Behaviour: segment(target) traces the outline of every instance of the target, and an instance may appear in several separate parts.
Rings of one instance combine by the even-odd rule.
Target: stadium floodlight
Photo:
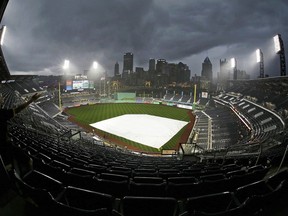
[[[4,25],[1,29],[1,36],[0,45],[2,46],[4,42],[4,39],[6,31],[6,26]]]
[[[264,63],[263,52],[259,49],[257,49],[256,52],[256,62],[259,63],[260,68],[259,70],[260,74],[259,76],[260,78],[264,78]]]
[[[93,64],[93,69],[97,69],[98,67],[98,62],[94,61]]]
[[[65,70],[69,69],[70,61],[69,60],[65,60],[64,62],[63,69]]]
[[[237,65],[236,66],[237,63],[235,58],[231,58],[230,62],[231,60],[231,67],[233,70],[233,79],[236,80],[237,80],[237,67],[236,69]]]
[[[278,34],[273,37],[275,50],[276,54],[278,54],[280,58],[280,75],[282,76],[286,76],[286,62],[285,55],[284,44],[282,38],[280,34]]]
[[[280,38],[278,33],[277,35],[276,35],[273,37],[274,43],[275,52],[278,53],[281,51]]]
[[[262,50],[258,49],[256,51],[256,61],[258,64],[261,60],[261,51]]]
[[[231,58],[231,68],[235,68],[236,66],[236,59],[235,58]]]

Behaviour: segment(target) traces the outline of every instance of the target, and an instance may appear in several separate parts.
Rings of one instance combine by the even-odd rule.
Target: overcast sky
[[[214,76],[220,71],[219,64],[220,59],[236,57],[238,69],[245,70],[253,77],[258,76],[260,66],[255,64],[255,49],[261,48],[264,55],[265,72],[271,76],[279,75],[279,57],[274,52],[273,35],[280,33],[287,51],[288,47],[288,0],[282,0],[128,0],[9,0],[1,25],[7,25],[7,32],[2,49],[11,74],[23,74],[56,75],[63,74],[62,66],[65,59],[69,59],[72,72],[80,73],[89,68],[95,60],[102,66],[99,70],[106,71],[112,76],[115,62],[119,62],[121,72],[123,67],[123,53],[128,52],[134,53],[134,67],[138,66],[148,70],[148,62],[150,58],[158,59],[162,58],[172,63],[182,62],[188,65],[191,71],[191,75],[201,74],[202,63],[208,55],[212,63]]]

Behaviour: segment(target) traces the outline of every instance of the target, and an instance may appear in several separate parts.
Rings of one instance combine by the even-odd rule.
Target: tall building
[[[168,78],[169,83],[175,82],[178,83],[182,83],[189,82],[190,80],[191,71],[190,71],[189,67],[185,64],[181,62],[177,63],[179,64],[171,63],[168,64],[169,76],[169,80]]]
[[[190,80],[191,74],[191,70],[190,72],[189,66],[181,62],[179,62],[177,66],[178,66],[178,69],[180,73],[178,78],[177,82],[189,82]]]
[[[168,74],[168,66],[167,68],[168,64],[167,61],[164,59],[158,59],[157,62],[156,66],[156,70],[157,74]]]
[[[116,77],[120,75],[119,67],[119,63],[117,62],[116,61],[114,68],[114,76]]]
[[[123,65],[123,73],[125,73],[129,74],[133,72],[133,53],[132,53],[128,52],[130,53],[126,53],[124,54]]]
[[[154,72],[155,71],[156,65],[155,59],[150,59],[149,62],[149,70],[150,72]]]
[[[226,59],[220,59],[220,71],[218,75],[217,90],[217,91],[221,91],[225,90],[228,86],[228,80],[230,80],[231,72],[232,68],[231,67],[231,62]]]
[[[223,59],[220,59],[220,67],[219,80],[220,82],[224,82],[230,79],[231,67],[231,65],[229,61],[225,59],[221,60]]]
[[[213,80],[212,64],[209,58],[207,56],[202,64],[202,70],[201,75],[203,78],[204,76],[206,80],[212,82]]]

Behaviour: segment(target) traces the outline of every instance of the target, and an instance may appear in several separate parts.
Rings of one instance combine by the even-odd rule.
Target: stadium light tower
[[[236,80],[237,80],[237,62],[235,58],[231,58],[230,62],[231,60],[231,67],[233,70],[233,79]]]
[[[93,64],[93,69],[97,69],[98,67],[98,62],[94,61]]]
[[[256,62],[259,63],[260,69],[259,68],[260,74],[260,76],[258,77],[263,78],[264,78],[264,63],[263,52],[259,49],[257,49],[256,52]]]
[[[4,43],[4,39],[6,31],[6,27],[4,24],[1,29],[0,30],[1,30],[1,34],[0,45],[2,46]]]
[[[278,34],[273,37],[275,49],[276,54],[279,54],[280,58],[280,75],[282,76],[286,76],[286,66],[285,55],[284,44],[280,34]]]
[[[68,70],[70,65],[70,61],[69,60],[65,60],[64,63],[63,68],[64,70]]]

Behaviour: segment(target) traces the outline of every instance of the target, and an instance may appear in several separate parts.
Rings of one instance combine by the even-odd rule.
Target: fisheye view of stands
[[[0,35],[0,76],[1,114],[0,191],[0,216],[50,216],[54,215],[89,216],[206,216],[248,215],[273,216],[288,215],[288,166],[287,162],[288,136],[287,130],[288,116],[288,78],[286,74],[284,45],[280,33],[273,39],[280,44],[279,52],[281,68],[279,76],[272,77],[264,76],[260,66],[260,76],[256,79],[237,79],[237,67],[232,68],[232,79],[227,79],[223,76],[215,86],[209,79],[193,79],[180,85],[170,77],[162,75],[141,78],[142,84],[132,84],[133,79],[141,80],[129,74],[121,77],[117,72],[112,78],[105,75],[92,79],[87,74],[51,76],[29,75],[11,75],[2,48],[2,43],[6,26],[1,24]],[[10,1],[4,0],[0,6],[0,22]],[[69,60],[65,60],[63,69],[69,68]],[[124,61],[130,58],[132,53],[125,53]],[[187,72],[187,67],[181,62],[181,68]],[[211,62],[207,56],[203,64]],[[160,58],[159,65],[164,62]],[[219,63],[227,64],[226,60]]]

